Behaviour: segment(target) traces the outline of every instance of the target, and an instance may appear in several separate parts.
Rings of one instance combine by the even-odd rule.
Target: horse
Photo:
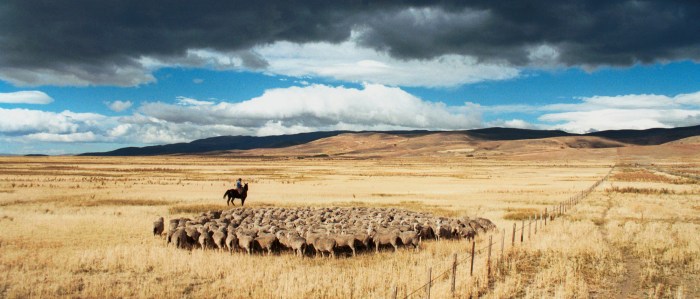
[[[233,201],[237,198],[240,198],[242,202],[242,207],[244,204],[245,200],[247,197],[248,187],[248,183],[245,183],[242,189],[243,189],[241,194],[240,195],[237,189],[230,189],[226,191],[223,197],[223,198],[227,198],[228,196],[227,203],[227,207],[230,203],[235,206],[235,202]]]

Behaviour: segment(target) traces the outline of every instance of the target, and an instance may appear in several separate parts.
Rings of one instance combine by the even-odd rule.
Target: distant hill
[[[525,129],[507,128],[495,127],[493,128],[489,128],[469,130],[463,132],[471,137],[494,141],[503,140],[512,140],[535,139],[569,136],[575,136],[577,135],[558,130],[535,130]]]
[[[562,137],[598,137],[612,141],[579,142],[574,145],[571,140],[564,144],[571,147],[588,147],[592,148],[625,146],[625,144],[644,145],[656,145],[689,137],[700,135],[700,126],[666,129],[630,130],[601,131],[587,134],[574,134],[556,130],[535,130],[508,128],[491,128],[457,131],[365,131],[361,132],[349,131],[337,131],[302,133],[298,134],[256,137],[252,136],[222,136],[197,140],[187,143],[181,143],[141,147],[129,147],[107,152],[88,153],[80,154],[84,156],[138,156],[180,154],[199,154],[220,151],[284,148],[302,145],[319,140],[344,134],[363,134],[367,135],[376,134],[391,135],[406,138],[412,138],[438,134],[438,138],[432,138],[430,143],[425,143],[434,147],[439,145],[439,136],[461,135],[472,141],[508,141],[538,139]]]
[[[696,126],[671,128],[658,128],[643,130],[612,130],[602,131],[586,134],[587,135],[607,138],[613,140],[630,144],[641,145],[657,145],[677,140],[700,135],[700,125]]]

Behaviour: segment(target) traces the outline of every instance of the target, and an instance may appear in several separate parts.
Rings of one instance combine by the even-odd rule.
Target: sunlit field
[[[462,156],[436,158],[340,160],[328,159],[243,159],[212,157],[131,157],[109,158],[67,157],[5,157],[0,159],[0,297],[174,297],[285,298],[391,298],[395,289],[400,299],[425,284],[429,268],[436,275],[450,268],[455,252],[460,260],[467,258],[472,244],[462,240],[424,241],[417,253],[408,248],[333,258],[299,257],[285,250],[271,256],[222,253],[214,250],[186,250],[167,247],[164,238],[152,235],[152,222],[157,218],[193,217],[204,211],[228,209],[222,195],[240,177],[251,185],[245,207],[394,207],[452,217],[485,217],[497,224],[497,231],[477,236],[476,245],[481,248],[491,236],[495,242],[491,277],[486,279],[485,253],[476,256],[474,276],[470,276],[468,263],[458,265],[455,292],[457,297],[523,298],[692,298],[700,296],[700,186],[696,178],[700,169],[700,159],[688,161],[641,161],[619,158],[612,150],[609,156],[593,159],[475,159]],[[571,209],[545,226],[539,221],[539,230],[511,246],[512,227],[574,196],[605,176],[615,166],[609,178]],[[431,290],[432,299],[451,296],[449,276],[434,281]],[[501,238],[506,240],[502,259],[500,250]]]

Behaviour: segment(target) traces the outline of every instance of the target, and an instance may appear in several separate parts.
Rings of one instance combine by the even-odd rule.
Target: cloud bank
[[[106,103],[109,109],[116,112],[121,112],[130,108],[133,104],[131,101],[127,101],[115,100],[116,101],[108,102]]]
[[[260,136],[334,130],[460,130],[496,126],[535,129],[559,129],[576,133],[613,129],[640,129],[700,125],[700,92],[671,96],[650,94],[580,97],[577,104],[555,104],[543,106],[483,106],[468,102],[463,105],[451,106],[438,102],[425,101],[399,88],[375,84],[365,84],[358,88],[315,84],[301,87],[270,89],[259,96],[239,103],[206,101],[179,96],[175,103],[147,102],[133,109],[133,113],[122,116],[109,116],[93,113],[55,112],[18,108],[10,109],[0,108],[0,140],[10,143],[109,143],[116,147],[136,145],[172,143],[223,135],[247,135]],[[514,111],[539,115],[533,122],[518,118],[484,121],[484,116],[511,115]]]
[[[108,85],[131,86],[154,82],[153,68],[171,65],[204,66],[290,73],[312,73],[321,75],[336,64],[329,63],[320,69],[311,69],[293,63],[308,56],[320,56],[312,50],[319,45],[347,48],[346,42],[367,53],[366,59],[341,61],[369,74],[374,70],[379,70],[372,83],[404,85],[407,79],[390,80],[381,74],[381,63],[399,69],[424,63],[440,65],[440,61],[453,59],[471,78],[461,82],[432,82],[433,87],[482,80],[495,80],[512,76],[513,68],[560,65],[594,69],[601,66],[629,66],[633,64],[700,59],[700,3],[692,1],[633,0],[613,1],[478,1],[442,1],[435,3],[423,1],[216,1],[207,5],[192,1],[44,1],[7,0],[0,4],[0,78],[16,85]],[[287,43],[312,52],[279,58],[264,51],[270,47],[283,48]],[[336,68],[328,76],[345,80],[354,74],[343,74]],[[483,68],[501,72],[497,75],[478,76]],[[217,53],[218,58],[197,53]],[[42,26],[36,26],[36,20],[42,20]]]
[[[40,91],[17,91],[19,92],[0,93],[0,103],[7,104],[48,104],[53,102],[53,98],[52,98],[45,93]]]
[[[586,98],[581,98],[581,104],[559,104],[544,106],[539,109],[547,112],[539,117],[539,120],[549,123],[558,123],[552,127],[571,132],[580,133],[603,130],[663,128],[698,125],[700,121],[700,92],[670,96],[650,94],[607,96],[597,96]]]

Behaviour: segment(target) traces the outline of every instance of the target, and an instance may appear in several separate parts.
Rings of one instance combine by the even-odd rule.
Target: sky
[[[620,129],[641,129],[700,125],[700,3],[693,1],[405,1],[149,1],[113,0],[37,1],[7,0],[0,3],[0,154],[71,154],[179,142],[224,135],[264,136],[328,130],[459,130],[492,127],[562,130],[575,133]]]

